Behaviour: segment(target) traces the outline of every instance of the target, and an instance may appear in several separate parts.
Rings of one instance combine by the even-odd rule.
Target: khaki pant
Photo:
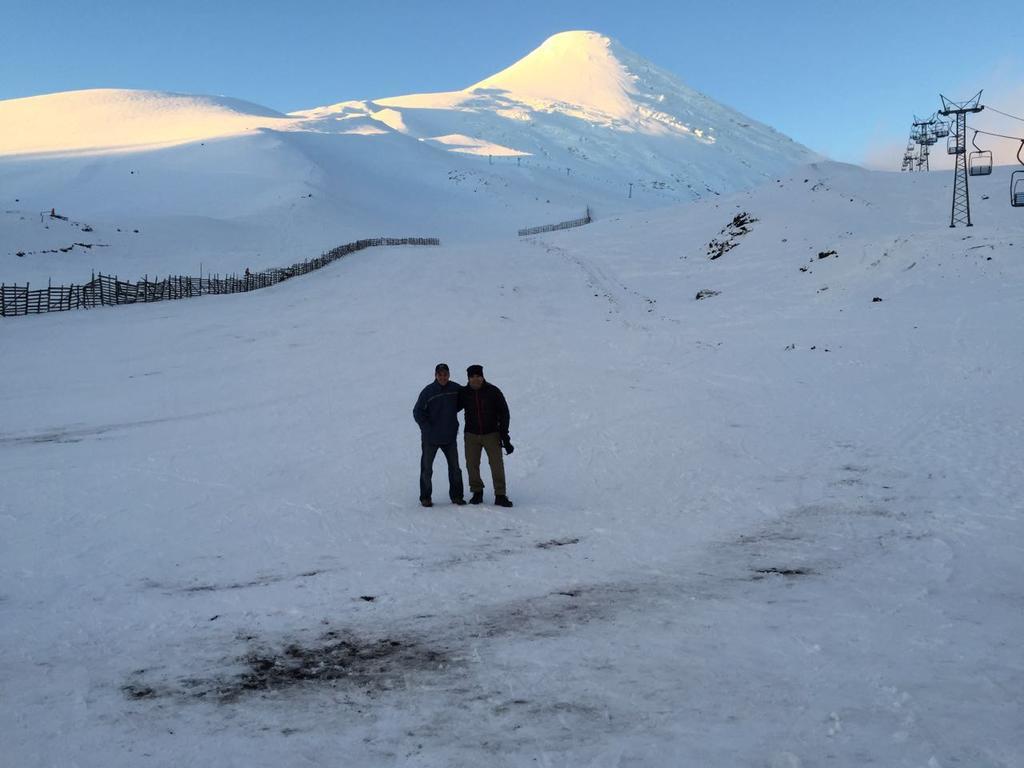
[[[465,440],[464,444],[470,490],[474,493],[483,491],[484,485],[480,472],[481,450],[486,450],[496,496],[506,496],[506,486],[500,437],[497,432],[484,435],[479,435],[467,432],[464,436]]]

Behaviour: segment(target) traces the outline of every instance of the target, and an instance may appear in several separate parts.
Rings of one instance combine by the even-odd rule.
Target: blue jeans
[[[440,446],[431,444],[423,439],[420,469],[420,499],[430,499],[432,495],[432,481],[433,463],[438,450],[443,451],[448,467],[449,495],[452,501],[464,498],[463,481],[456,442]]]

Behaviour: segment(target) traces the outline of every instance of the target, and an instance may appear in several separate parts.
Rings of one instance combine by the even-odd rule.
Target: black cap
[[[467,376],[471,377],[475,375],[483,376],[483,370],[482,366],[478,364],[473,364],[475,365],[470,365],[467,369]]]
[[[436,374],[442,371],[449,372],[449,366],[445,363],[438,363],[435,367],[435,374]]]

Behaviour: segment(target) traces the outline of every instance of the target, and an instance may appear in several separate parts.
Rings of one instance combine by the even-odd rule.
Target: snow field
[[[864,173],[827,164],[734,197],[604,220],[583,228],[526,239],[365,250],[316,273],[255,293],[4,321],[0,339],[5,366],[0,562],[0,672],[6,682],[0,732],[16,765],[327,765],[764,765],[1015,766],[1022,760],[1020,695],[1021,449],[1020,248],[1024,227],[1009,210],[978,203],[971,233],[944,227],[941,179]],[[515,508],[416,506],[417,437],[410,406],[440,359],[463,381],[465,366],[478,361],[509,398],[516,453],[505,461]],[[741,210],[758,219],[734,249],[709,262],[705,246]],[[308,653],[318,660],[302,681],[284,676]],[[445,497],[439,461],[435,499]],[[696,302],[705,287],[722,293]]]

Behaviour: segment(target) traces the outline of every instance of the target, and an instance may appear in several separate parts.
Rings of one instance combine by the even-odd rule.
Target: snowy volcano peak
[[[472,92],[492,90],[504,91],[521,101],[559,103],[590,107],[612,116],[628,117],[632,111],[637,78],[623,61],[624,49],[609,37],[593,31],[568,31],[551,36],[532,52],[507,68],[467,89]]]
[[[731,111],[690,88],[675,76],[629,50],[612,38],[594,31],[568,31],[550,37],[530,54],[504,70],[466,89],[471,94],[495,93],[539,111],[558,111],[608,127],[651,134],[685,133],[706,143],[715,142],[708,128]]]

